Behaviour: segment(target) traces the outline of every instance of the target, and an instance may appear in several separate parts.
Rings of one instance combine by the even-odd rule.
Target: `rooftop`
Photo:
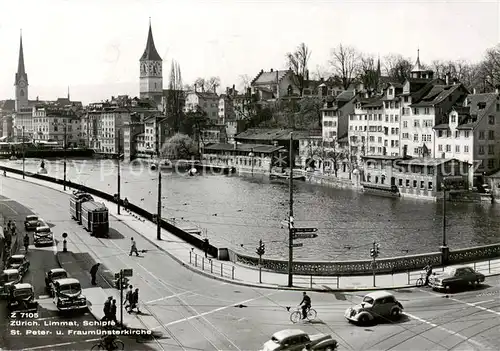
[[[252,128],[254,129],[249,129],[235,136],[235,139],[246,140],[266,140],[270,141],[281,140],[290,140],[290,133],[293,132],[293,139],[298,139],[305,138],[309,137],[309,131],[288,129],[268,129],[264,128],[262,129],[256,128]]]
[[[283,148],[282,146],[278,146],[261,144],[236,144],[220,143],[219,143],[204,147],[204,151],[233,151],[246,152],[271,153],[279,150]]]
[[[264,72],[262,69],[261,71],[254,79],[251,84],[252,85],[265,84],[273,83],[277,83],[283,79],[290,71],[288,70],[273,70],[268,72]]]
[[[459,163],[467,163],[457,159],[451,158],[411,158],[409,159],[404,159],[400,161],[398,161],[398,164],[405,165],[409,165],[430,166],[439,166],[439,165],[453,161]]]

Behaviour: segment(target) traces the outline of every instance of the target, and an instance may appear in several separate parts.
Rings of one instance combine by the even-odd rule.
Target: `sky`
[[[0,58],[0,99],[14,98],[14,76],[17,69],[20,30],[22,31],[26,71],[29,76],[29,99],[49,100],[67,96],[68,85],[72,99],[85,103],[101,101],[113,96],[125,94],[136,96],[139,92],[139,59],[145,47],[150,16],[156,48],[163,59],[164,88],[168,88],[168,78],[172,58],[180,64],[184,83],[192,84],[197,77],[220,76],[222,89],[233,84],[240,87],[242,74],[254,78],[261,69],[286,69],[285,54],[303,42],[312,50],[309,66],[311,71],[327,72],[331,50],[340,43],[353,46],[361,51],[382,56],[391,53],[399,53],[414,60],[419,47],[422,63],[429,63],[433,60],[461,59],[473,62],[479,61],[487,48],[495,46],[500,40],[500,1],[401,1],[297,0],[277,1],[255,0],[251,1],[207,0],[0,0],[2,11],[0,23],[0,38],[3,48]]]

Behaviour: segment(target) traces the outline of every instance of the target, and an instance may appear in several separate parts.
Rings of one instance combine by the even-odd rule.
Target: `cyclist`
[[[311,307],[311,300],[309,296],[308,296],[306,292],[303,292],[303,298],[299,305],[302,309],[302,319],[304,319],[304,321],[307,317],[307,313],[308,311]]]
[[[117,348],[115,344],[115,340],[119,339],[118,338],[116,335],[112,334],[107,334],[103,336],[101,341],[102,343],[102,344],[106,350],[111,351],[115,350]]]
[[[431,262],[429,261],[427,265],[424,269],[426,273],[425,281],[424,285],[427,286],[429,283],[429,279],[432,274],[433,270],[433,268]]]

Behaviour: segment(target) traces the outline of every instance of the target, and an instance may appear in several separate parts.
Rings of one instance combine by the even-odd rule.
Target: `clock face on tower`
[[[18,85],[19,85],[20,88],[25,88],[26,87],[26,83],[24,81],[20,81]]]

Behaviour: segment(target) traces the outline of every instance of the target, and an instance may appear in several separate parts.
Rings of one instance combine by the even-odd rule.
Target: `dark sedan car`
[[[44,224],[44,221],[39,216],[35,215],[27,215],[24,222],[25,230],[27,231],[34,230],[39,226]]]
[[[68,278],[68,274],[65,269],[59,268],[54,268],[47,272],[45,276],[45,283],[47,292],[52,296],[53,294],[53,289],[54,291],[53,285],[54,281],[61,279]]]
[[[473,270],[471,267],[465,266],[459,266],[457,267],[447,267],[442,273],[438,273],[433,275],[429,278],[429,284],[433,289],[440,290],[449,290],[449,289],[467,286],[477,286],[485,281],[485,276],[482,274]]]

